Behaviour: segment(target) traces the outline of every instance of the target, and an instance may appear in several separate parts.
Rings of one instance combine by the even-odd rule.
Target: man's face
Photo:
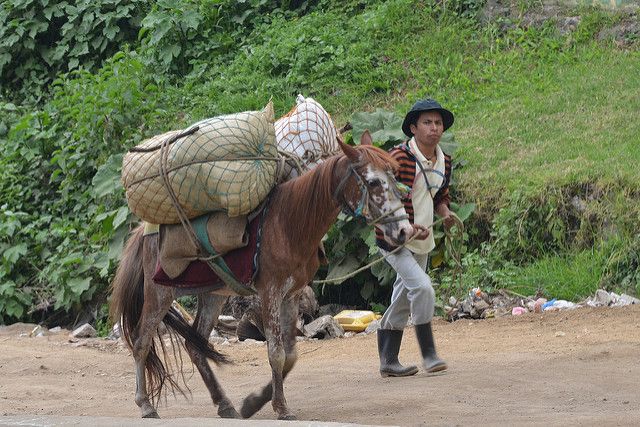
[[[410,129],[413,134],[415,139],[418,144],[422,144],[430,146],[434,146],[438,144],[444,131],[444,126],[441,114],[436,111],[428,111],[420,114],[416,123],[411,125],[410,124]]]

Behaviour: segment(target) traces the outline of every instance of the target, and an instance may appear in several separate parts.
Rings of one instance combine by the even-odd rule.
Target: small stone
[[[490,307],[490,305],[484,300],[480,300],[474,303],[474,305],[475,309],[480,313],[484,312],[484,311]]]
[[[640,299],[634,297],[626,294],[622,294],[619,298],[615,305],[618,306],[623,306],[636,304],[640,304]]]
[[[344,335],[344,331],[341,325],[330,315],[325,315],[304,326],[304,335],[310,338],[328,338],[341,337]]]
[[[90,338],[97,337],[97,332],[90,324],[86,323],[85,324],[77,328],[73,331],[71,335],[75,338]]]
[[[111,340],[116,340],[120,338],[121,338],[121,330],[119,322],[114,324],[107,338]]]
[[[613,301],[612,297],[607,291],[602,289],[598,289],[595,295],[595,299],[596,305],[601,306],[606,306],[610,305]]]

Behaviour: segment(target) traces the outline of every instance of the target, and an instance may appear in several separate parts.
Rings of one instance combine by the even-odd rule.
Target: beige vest
[[[436,162],[434,163],[426,159],[418,148],[414,138],[411,138],[408,145],[417,162],[420,162],[426,174],[429,184],[429,189],[419,165],[416,164],[416,169],[412,192],[412,203],[414,210],[414,223],[429,227],[430,233],[428,238],[424,240],[414,240],[405,246],[415,254],[426,254],[430,252],[434,249],[435,245],[433,234],[434,209],[433,198],[437,192],[442,186],[444,181],[445,165],[444,154],[439,145],[436,148]]]

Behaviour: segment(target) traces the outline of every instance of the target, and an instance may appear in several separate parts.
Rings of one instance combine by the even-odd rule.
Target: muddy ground
[[[375,334],[328,340],[299,342],[299,362],[285,384],[285,392],[293,412],[302,420],[384,425],[640,425],[640,305],[618,308],[592,308],[474,321],[463,320],[451,323],[436,319],[434,326],[439,352],[451,367],[445,374],[429,376],[421,372],[414,377],[385,379],[379,377]],[[136,418],[140,414],[134,402],[135,376],[129,351],[119,342],[100,339],[70,340],[67,332],[41,337],[19,336],[32,330],[32,325],[16,325],[0,328],[0,415],[113,416]],[[233,343],[218,347],[236,363],[216,370],[231,399],[239,405],[243,397],[268,381],[270,376],[265,346],[255,343]],[[192,392],[191,400],[170,397],[158,409],[163,418],[217,418],[204,387],[196,373],[189,381]],[[418,362],[418,350],[412,329],[407,328],[400,358],[405,362]],[[269,420],[275,416],[268,404],[255,417]]]

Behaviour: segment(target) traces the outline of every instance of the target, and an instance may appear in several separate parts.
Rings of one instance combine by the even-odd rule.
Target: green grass
[[[456,136],[462,144],[460,155],[470,162],[462,178],[462,188],[472,194],[520,189],[530,192],[537,192],[548,186],[561,186],[577,182],[595,182],[605,184],[621,181],[631,183],[640,181],[640,121],[635,119],[640,111],[640,73],[636,72],[640,63],[640,53],[590,46],[585,54],[577,57],[574,64],[541,63],[535,65],[530,74],[520,74],[516,82],[510,82],[511,93],[502,93],[500,98],[474,104],[459,119]]]
[[[524,295],[534,295],[540,289],[546,297],[576,301],[595,293],[603,273],[607,258],[607,251],[601,249],[584,251],[559,257],[550,257],[544,258],[524,268],[514,270],[511,272],[519,278],[511,289]]]
[[[496,30],[434,11],[429,3],[394,0],[372,6],[363,13],[342,21],[338,12],[313,13],[293,21],[277,20],[254,34],[250,48],[242,50],[231,62],[210,65],[206,74],[188,82],[184,87],[190,94],[184,107],[191,119],[261,107],[271,98],[274,102],[277,115],[287,113],[297,92],[316,98],[329,111],[339,126],[347,122],[354,112],[386,108],[403,114],[418,97],[433,96],[456,113],[456,123],[452,130],[461,146],[459,155],[469,163],[461,177],[462,191],[468,195],[480,196],[518,189],[528,193],[535,193],[546,187],[588,182],[607,184],[618,182],[637,182],[640,174],[640,120],[634,120],[640,110],[640,51],[620,50],[607,42],[578,44],[574,39],[558,37],[551,23],[542,29],[514,30],[506,34],[496,34]],[[584,18],[585,28],[576,33],[591,35],[595,28],[613,19],[601,12],[593,12]]]

